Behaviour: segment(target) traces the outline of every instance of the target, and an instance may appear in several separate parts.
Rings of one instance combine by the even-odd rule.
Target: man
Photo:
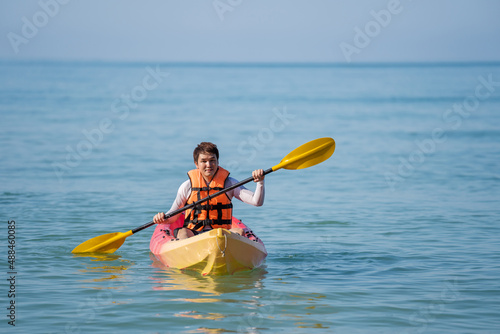
[[[253,180],[257,183],[255,193],[242,186],[236,188],[218,196],[191,209],[185,210],[185,222],[183,227],[174,231],[174,236],[179,239],[185,239],[212,229],[221,227],[242,235],[243,229],[231,229],[232,209],[231,199],[235,197],[245,203],[260,207],[264,201],[264,173],[261,168],[252,172]],[[193,156],[196,168],[188,173],[189,179],[180,186],[175,200],[169,212],[176,210],[206,197],[211,194],[237,183],[236,179],[229,177],[229,172],[218,165],[219,152],[215,144],[208,142],[202,142],[194,149]],[[178,219],[178,215],[165,219],[165,214],[161,212],[154,216],[153,221],[157,224],[169,224],[174,222]]]

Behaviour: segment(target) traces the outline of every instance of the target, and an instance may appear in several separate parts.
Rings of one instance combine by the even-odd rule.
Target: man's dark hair
[[[198,162],[198,158],[200,154],[215,154],[215,155],[218,161],[219,157],[219,153],[218,149],[216,145],[210,142],[201,142],[194,150],[193,154],[194,162],[196,163]]]

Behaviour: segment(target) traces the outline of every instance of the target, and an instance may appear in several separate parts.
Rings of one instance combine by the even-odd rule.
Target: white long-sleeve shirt
[[[259,206],[263,205],[265,194],[264,180],[263,180],[256,183],[256,187],[255,192],[253,192],[243,186],[238,187],[225,193],[231,201],[234,197],[243,202],[255,206]],[[178,190],[177,195],[170,209],[167,214],[184,207],[191,193],[191,183],[189,179],[182,183]],[[239,181],[231,177],[228,177],[225,182],[224,188],[229,187],[239,182]],[[169,218],[166,222],[167,224],[175,222],[179,218],[179,214]]]

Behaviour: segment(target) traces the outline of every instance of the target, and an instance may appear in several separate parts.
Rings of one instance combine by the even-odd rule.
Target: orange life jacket
[[[232,225],[232,204],[227,194],[222,194],[218,196],[200,204],[190,209],[186,210],[184,227],[195,231],[199,231],[203,230],[205,226],[210,226],[213,228],[221,228],[230,229]],[[200,171],[195,169],[188,172],[191,184],[191,193],[186,203],[188,205],[224,189],[225,182],[229,175],[229,172],[219,166],[208,187]]]

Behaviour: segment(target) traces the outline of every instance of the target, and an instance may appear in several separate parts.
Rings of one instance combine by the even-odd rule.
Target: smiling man
[[[255,193],[242,186],[238,187],[186,211],[184,226],[174,231],[174,236],[179,239],[185,239],[215,228],[225,228],[234,233],[243,234],[243,229],[231,229],[232,209],[232,198],[235,197],[245,203],[256,206],[261,206],[264,201],[264,172],[261,168],[252,172],[253,180],[257,183]],[[235,179],[230,177],[228,171],[218,165],[219,153],[216,145],[209,142],[202,142],[194,149],[193,156],[196,168],[188,172],[189,179],[179,187],[176,198],[169,212],[174,211],[199,200],[239,182]],[[157,224],[169,224],[174,222],[178,219],[178,215],[165,219],[165,214],[161,211],[152,220]]]

